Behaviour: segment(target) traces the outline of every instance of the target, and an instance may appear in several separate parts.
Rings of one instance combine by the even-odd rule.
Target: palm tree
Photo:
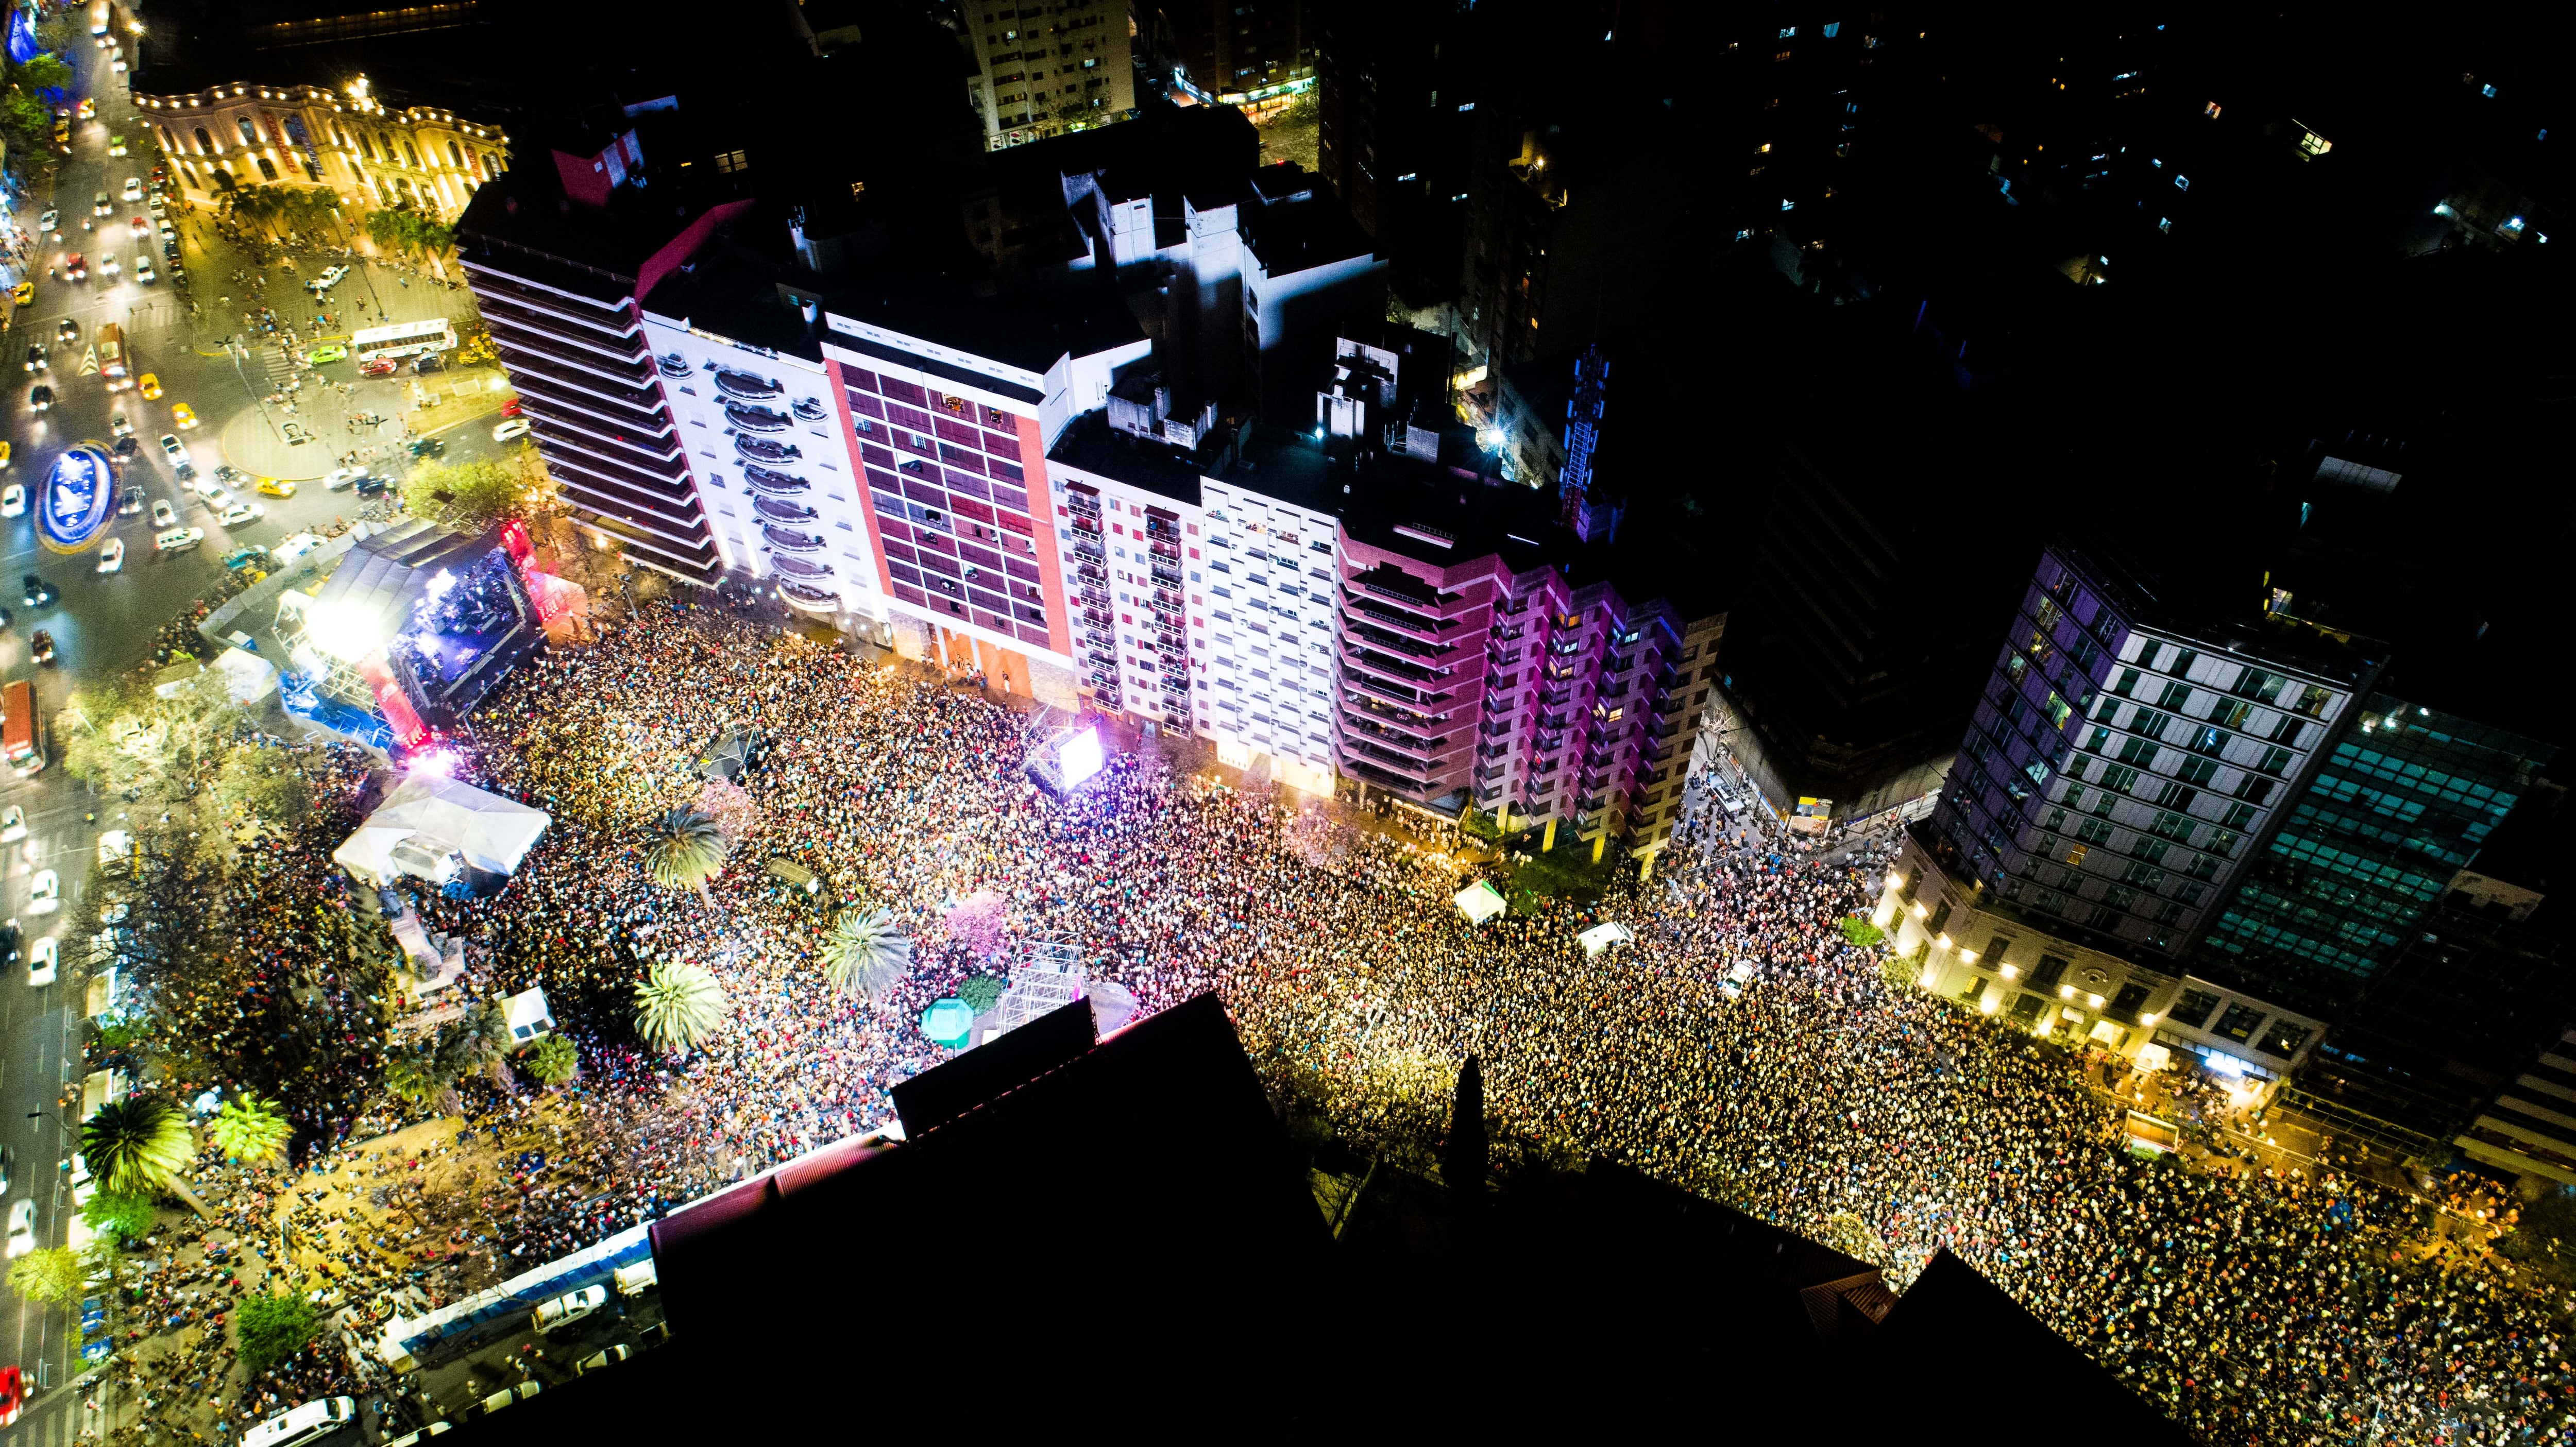
[[[443,1075],[431,1061],[419,1054],[407,1052],[396,1056],[387,1063],[384,1076],[386,1087],[398,1097],[413,1104],[425,1103],[445,1088],[449,1077]]]
[[[212,1124],[212,1136],[229,1157],[242,1161],[257,1162],[279,1156],[293,1131],[277,1103],[247,1092],[237,1101],[225,1103]]]
[[[864,994],[873,1003],[883,1005],[911,965],[914,941],[895,932],[891,912],[881,909],[866,913],[853,909],[842,910],[822,948],[822,961],[828,981],[844,996]]]
[[[206,1212],[181,1179],[193,1156],[194,1144],[183,1113],[158,1095],[138,1094],[102,1106],[81,1126],[82,1156],[91,1171],[111,1190],[133,1193],[167,1192],[177,1195],[202,1215]]]
[[[550,1034],[538,1040],[523,1053],[528,1072],[541,1083],[548,1086],[558,1085],[571,1078],[578,1070],[578,1052],[573,1043],[564,1036]]]
[[[727,1007],[721,986],[710,972],[695,964],[673,961],[656,961],[635,991],[638,1030],[647,1043],[670,1054],[691,1048],[711,1034]]]
[[[649,877],[664,888],[694,887],[711,906],[705,883],[723,867],[727,846],[718,820],[691,807],[670,810],[654,823],[655,840],[646,848],[645,863]]]

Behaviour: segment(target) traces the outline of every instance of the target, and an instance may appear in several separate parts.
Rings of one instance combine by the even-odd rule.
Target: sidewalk
[[[222,427],[219,449],[225,461],[254,474],[300,480],[318,479],[338,465],[339,456],[353,451],[380,472],[405,459],[401,449],[411,439],[452,429],[496,413],[510,392],[506,378],[494,364],[452,368],[429,376],[355,379],[347,362],[311,369],[295,364],[304,385],[283,403],[258,402],[234,414]],[[241,367],[254,385],[262,383],[258,369],[278,356],[277,347],[255,348]],[[365,415],[385,418],[381,424],[350,429],[349,420]],[[286,429],[290,424],[311,440],[295,443]]]

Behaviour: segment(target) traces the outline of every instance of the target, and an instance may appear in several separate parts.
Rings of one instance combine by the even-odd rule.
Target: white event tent
[[[552,822],[548,813],[423,769],[406,775],[350,837],[333,852],[337,862],[380,887],[404,874],[443,884],[457,875],[460,864],[489,874],[510,875]]]

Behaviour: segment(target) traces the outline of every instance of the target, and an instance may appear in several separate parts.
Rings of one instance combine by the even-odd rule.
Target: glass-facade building
[[[2557,752],[2554,747],[2374,692],[2357,722],[2340,735],[2199,945],[2205,960],[2273,996],[2331,1015],[2401,951],[2415,928]]]

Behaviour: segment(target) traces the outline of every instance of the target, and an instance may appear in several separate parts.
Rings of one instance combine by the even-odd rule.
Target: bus
[[[443,317],[356,330],[348,346],[360,363],[382,359],[409,357],[454,349],[459,341],[449,320]]]
[[[96,352],[102,377],[108,389],[114,391],[133,385],[121,327],[112,321],[99,326],[95,336]]]
[[[37,713],[31,680],[18,680],[0,690],[0,751],[17,774],[25,776],[41,771],[46,765],[46,741],[42,718]]]

